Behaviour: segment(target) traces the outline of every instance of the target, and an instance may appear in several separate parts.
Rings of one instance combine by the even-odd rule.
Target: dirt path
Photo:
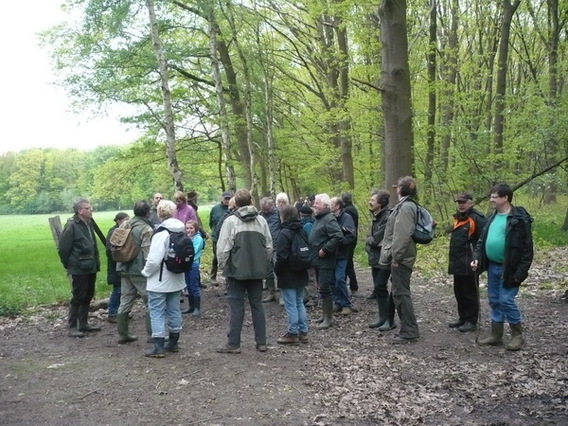
[[[182,350],[163,359],[150,359],[142,356],[142,349],[148,346],[143,339],[128,345],[117,345],[114,325],[101,321],[104,330],[82,339],[71,339],[66,336],[65,321],[66,309],[62,307],[43,309],[29,319],[0,319],[0,425],[92,425],[137,424],[166,425],[370,425],[374,424],[483,425],[523,425],[568,424],[568,347],[566,340],[568,304],[560,301],[558,291],[537,290],[534,282],[519,298],[526,325],[527,344],[525,350],[510,354],[502,348],[481,348],[475,345],[475,333],[462,334],[448,329],[446,323],[455,316],[455,303],[448,278],[425,280],[414,278],[413,296],[421,333],[420,342],[400,347],[389,344],[389,337],[366,327],[376,314],[375,304],[362,297],[354,299],[361,312],[346,318],[336,318],[337,324],[328,331],[310,331],[310,343],[299,347],[281,347],[275,344],[277,336],[285,331],[285,315],[281,307],[274,303],[267,305],[269,351],[261,354],[255,350],[249,313],[243,331],[242,355],[215,354],[214,348],[226,340],[227,306],[221,291],[211,288],[204,291],[203,316],[199,319],[184,317],[184,329],[180,342]],[[362,296],[369,294],[371,287],[369,269],[361,269],[359,273]],[[134,331],[140,336],[144,334],[141,306],[132,319]],[[487,305],[483,299],[482,323],[487,327]]]

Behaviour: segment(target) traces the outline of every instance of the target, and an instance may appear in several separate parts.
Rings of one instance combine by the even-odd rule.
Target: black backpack
[[[192,267],[194,255],[194,247],[191,238],[184,232],[172,232],[164,228],[159,228],[154,232],[157,233],[166,230],[169,234],[169,244],[166,256],[162,262],[160,268],[160,275],[159,280],[162,280],[163,267],[165,263],[167,270],[173,273],[184,273],[189,271]]]
[[[295,233],[292,240],[290,255],[288,261],[290,269],[297,271],[302,271],[310,268],[315,257],[315,252],[308,240],[308,235],[304,229],[301,229]]]

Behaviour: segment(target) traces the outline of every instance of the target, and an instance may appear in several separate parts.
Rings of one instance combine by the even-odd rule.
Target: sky
[[[0,76],[3,88],[1,94],[2,111],[0,111],[0,155],[10,151],[15,152],[34,147],[74,148],[88,150],[100,145],[122,145],[133,141],[140,135],[137,130],[119,122],[117,112],[119,108],[103,117],[94,117],[88,112],[78,114],[71,111],[71,105],[63,89],[53,85],[55,78],[47,52],[40,48],[37,33],[65,20],[65,14],[60,7],[62,0],[37,0],[21,1],[5,1],[2,6],[3,18],[0,28],[0,38],[3,42],[1,53],[3,57],[0,67]]]

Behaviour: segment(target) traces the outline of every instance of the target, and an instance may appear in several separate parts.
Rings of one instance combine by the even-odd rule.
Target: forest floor
[[[360,292],[354,301],[360,312],[347,317],[335,316],[336,326],[324,331],[311,330],[309,343],[294,347],[277,346],[276,338],[285,331],[285,313],[277,303],[266,304],[269,351],[263,354],[255,350],[250,313],[246,314],[241,355],[217,354],[214,349],[226,341],[228,310],[222,287],[208,287],[203,294],[203,314],[199,319],[184,315],[184,328],[180,341],[181,351],[161,359],[145,358],[141,351],[148,346],[144,338],[130,344],[118,345],[115,325],[104,321],[105,311],[91,312],[91,321],[102,325],[102,331],[81,339],[68,338],[65,325],[66,307],[41,307],[19,318],[0,318],[0,424],[13,425],[179,425],[527,425],[568,424],[568,354],[567,331],[568,303],[560,299],[563,292],[558,285],[568,283],[566,267],[567,249],[556,249],[535,266],[518,299],[525,320],[526,344],[520,352],[508,352],[502,347],[480,347],[475,344],[477,333],[463,333],[447,328],[447,322],[455,319],[456,312],[450,277],[443,275],[426,279],[415,273],[412,283],[413,300],[421,334],[418,342],[401,346],[389,344],[394,332],[380,333],[367,327],[377,312],[374,302],[366,299],[372,288],[369,268],[358,269]],[[488,310],[482,276],[481,336],[488,333]],[[130,327],[140,336],[144,336],[143,309],[139,303]],[[315,318],[320,311],[310,308],[309,315]]]

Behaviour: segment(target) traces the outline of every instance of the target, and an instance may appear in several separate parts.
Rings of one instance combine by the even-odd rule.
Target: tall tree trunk
[[[427,145],[427,149],[425,167],[424,171],[426,183],[429,187],[432,183],[432,179],[434,168],[435,145],[436,133],[435,129],[436,119],[436,108],[437,104],[436,91],[436,65],[437,43],[437,0],[431,0],[430,5],[429,47],[427,54],[428,82],[428,92]]]
[[[508,0],[503,0],[503,15],[501,27],[501,33],[497,65],[495,104],[494,137],[494,152],[497,156],[497,160],[495,164],[495,170],[499,170],[502,166],[502,160],[501,155],[503,152],[504,130],[504,124],[505,118],[504,114],[506,102],[505,101],[507,81],[506,82],[509,47],[509,43],[512,18],[520,3],[520,0],[516,0],[512,3]]]
[[[153,49],[158,63],[163,101],[164,113],[164,121],[162,125],[166,134],[166,152],[170,174],[171,174],[176,189],[183,191],[183,179],[181,171],[178,164],[176,153],[176,142],[174,116],[171,99],[171,94],[169,86],[169,81],[168,66],[163,51],[159,34],[154,4],[154,0],[146,0],[147,10],[148,8]]]
[[[382,59],[381,78],[383,114],[385,126],[385,184],[389,186],[397,182],[399,177],[413,174],[413,140],[410,78],[408,58],[408,46],[406,16],[406,0],[382,0],[379,10],[381,21]],[[396,196],[392,196],[391,202],[396,203]]]

